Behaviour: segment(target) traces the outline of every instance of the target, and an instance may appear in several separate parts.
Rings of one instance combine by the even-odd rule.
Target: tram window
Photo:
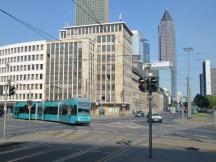
[[[27,107],[28,106],[23,106],[25,107],[20,107],[19,109],[19,113],[29,113],[29,111]]]
[[[62,110],[62,115],[67,115],[68,114],[67,107],[64,107]]]
[[[35,114],[35,109],[36,109],[34,105],[31,109],[31,114]]]
[[[67,108],[68,112],[67,115],[71,115],[72,109],[71,111],[71,107],[68,106]]]
[[[77,115],[77,106],[75,105],[76,106],[71,106],[71,115]]]
[[[28,105],[25,105],[24,110],[25,108],[24,112],[25,110],[25,113],[29,113]],[[35,114],[35,106],[32,106],[31,110],[31,114]]]
[[[44,114],[57,114],[58,108],[56,107],[46,107],[44,111]]]
[[[87,109],[79,108],[78,110],[79,114],[89,114],[90,113],[89,109]]]

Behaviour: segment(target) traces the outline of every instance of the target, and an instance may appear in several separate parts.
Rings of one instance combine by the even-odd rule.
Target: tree
[[[199,94],[197,94],[194,99],[194,104],[201,108],[201,109],[204,108],[209,108],[210,106],[210,102],[208,96],[203,96]]]
[[[209,102],[209,107],[207,108],[212,109],[216,109],[216,96],[207,96],[207,98]]]
[[[198,107],[202,107],[202,104],[203,96],[199,94],[197,94],[194,99],[194,104],[198,106]]]

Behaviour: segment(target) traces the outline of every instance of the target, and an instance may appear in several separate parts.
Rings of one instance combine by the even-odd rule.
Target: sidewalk
[[[148,156],[148,144],[136,147],[135,147],[127,152],[126,152],[121,156],[111,161],[120,162],[118,161],[131,162],[144,162],[142,161],[149,162],[206,162],[215,162],[216,156],[216,141],[212,142],[202,141],[202,142],[184,139],[177,139],[163,138],[159,138],[161,139],[154,140],[153,143],[152,157],[151,160]]]

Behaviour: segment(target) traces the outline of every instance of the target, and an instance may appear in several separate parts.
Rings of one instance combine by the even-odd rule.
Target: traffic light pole
[[[4,116],[3,129],[3,137],[5,140],[6,136],[6,120],[7,106],[7,102],[8,94],[7,93],[9,85],[6,85],[5,96],[4,109]]]
[[[149,103],[149,119],[148,117],[149,123],[149,158],[152,158],[152,92],[151,83],[151,79],[149,79],[149,84],[147,85],[148,87],[148,91],[149,95],[148,93],[149,97],[148,95]]]

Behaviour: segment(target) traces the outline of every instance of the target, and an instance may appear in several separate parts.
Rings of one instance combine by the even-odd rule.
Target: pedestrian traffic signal
[[[147,90],[146,80],[144,78],[140,77],[139,80],[139,86],[138,87],[141,92],[146,92]]]
[[[15,86],[9,85],[9,96],[15,95]]]

